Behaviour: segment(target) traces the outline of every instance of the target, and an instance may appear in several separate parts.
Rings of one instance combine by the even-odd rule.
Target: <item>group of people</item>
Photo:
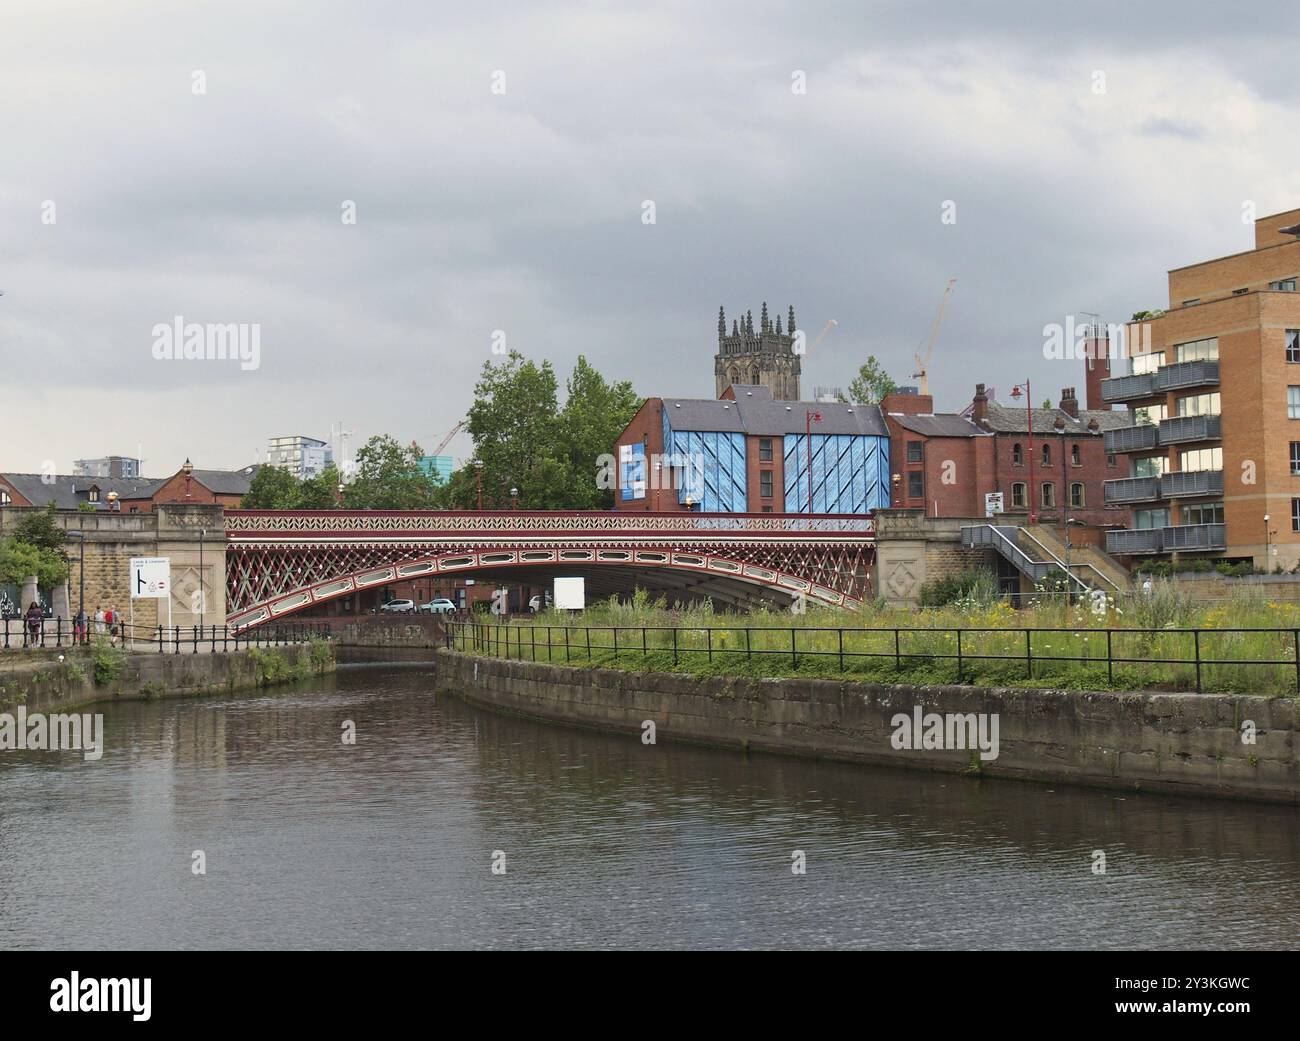
[[[83,609],[79,610],[73,621],[73,635],[76,643],[85,642],[91,634],[100,635],[108,634],[111,645],[116,646],[119,639],[125,636],[123,623],[120,616],[120,612],[111,606],[107,609],[99,606],[92,617],[88,617]],[[32,601],[25,615],[25,619],[30,645],[40,644],[45,616],[44,611],[38,602]]]

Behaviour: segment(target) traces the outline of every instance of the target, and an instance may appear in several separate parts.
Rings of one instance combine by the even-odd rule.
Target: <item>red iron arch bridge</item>
[[[853,609],[870,593],[875,529],[870,516],[842,515],[713,514],[586,512],[282,511],[228,510],[225,514],[228,623],[240,629],[259,625],[361,590],[409,580],[462,576],[480,581],[517,581],[544,586],[555,576],[584,576],[590,600],[641,587],[672,600],[710,598],[733,607],[766,605],[787,608],[802,595],[808,602]]]

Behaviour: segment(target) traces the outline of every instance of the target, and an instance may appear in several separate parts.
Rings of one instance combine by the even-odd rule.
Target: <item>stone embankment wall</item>
[[[641,735],[646,721],[654,722],[657,741],[678,741],[907,768],[1286,803],[1300,802],[1295,699],[1204,694],[1075,692],[950,686],[923,688],[817,679],[701,678],[680,674],[579,668],[487,658],[439,650],[437,688],[481,706],[551,721]],[[897,748],[891,743],[898,714],[912,715],[918,705],[924,713],[997,715],[998,756],[986,762],[971,748]],[[1242,742],[1242,728],[1253,729],[1254,744]]]
[[[319,651],[308,645],[286,645],[218,653],[183,654],[137,652],[122,655],[120,669],[112,677],[102,673],[97,683],[93,655],[85,649],[0,655],[0,711],[9,712],[21,704],[31,711],[61,711],[99,702],[194,696],[232,692],[334,671],[335,665],[332,647],[318,643]]]

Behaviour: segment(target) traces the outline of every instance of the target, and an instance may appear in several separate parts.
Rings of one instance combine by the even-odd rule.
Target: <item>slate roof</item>
[[[674,431],[734,432],[764,436],[778,436],[806,432],[807,411],[820,412],[823,421],[812,425],[812,433],[888,437],[888,431],[878,406],[823,402],[793,402],[774,400],[756,395],[729,400],[664,398],[663,403],[668,422]]]
[[[1127,410],[1081,410],[1077,419],[1058,408],[1046,409],[1034,408],[1033,413],[1033,430],[1035,434],[1051,435],[1057,433],[1055,423],[1058,416],[1065,420],[1065,433],[1080,436],[1092,434],[1088,427],[1089,421],[1095,419],[1098,425],[1097,434],[1110,430],[1133,425],[1133,416]],[[989,401],[987,411],[987,428],[997,433],[1028,433],[1027,409],[1022,407],[1010,407]]]
[[[232,495],[243,495],[248,492],[253,477],[263,464],[254,465],[233,471],[193,469],[192,477],[215,494]]]
[[[45,507],[52,501],[58,509],[75,509],[82,503],[89,501],[88,496],[90,488],[98,488],[100,493],[100,506],[106,508],[108,492],[117,492],[121,499],[148,497],[161,482],[158,478],[105,478],[85,476],[54,475],[50,478],[42,474],[14,473],[2,473],[0,481],[11,487],[36,506]]]
[[[991,432],[980,429],[963,416],[952,414],[928,414],[918,415],[898,414],[891,417],[905,429],[929,437],[964,437],[991,436]]]

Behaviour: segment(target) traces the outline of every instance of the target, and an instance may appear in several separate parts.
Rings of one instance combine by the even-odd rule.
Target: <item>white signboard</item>
[[[585,579],[581,577],[556,577],[554,581],[554,607],[559,610],[585,610]]]
[[[1003,493],[999,492],[991,492],[985,494],[985,499],[986,517],[991,518],[1004,512],[1004,500]]]
[[[153,558],[130,558],[130,595],[132,599],[143,598],[167,598],[170,593],[170,558],[157,557]]]

